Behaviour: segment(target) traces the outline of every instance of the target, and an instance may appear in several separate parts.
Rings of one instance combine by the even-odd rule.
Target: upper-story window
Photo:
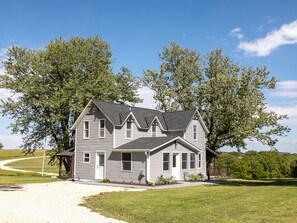
[[[132,139],[133,132],[131,131],[133,131],[132,126],[132,122],[131,121],[127,121],[126,124],[126,138],[128,139]]]
[[[157,135],[157,126],[156,125],[152,125],[152,137],[156,137]]]
[[[194,124],[193,127],[193,140],[197,140],[198,139],[197,134],[197,124]]]
[[[105,119],[99,119],[99,136],[97,137],[101,138],[105,138]]]
[[[83,128],[83,138],[85,139],[89,139],[90,137],[90,121],[84,121]]]

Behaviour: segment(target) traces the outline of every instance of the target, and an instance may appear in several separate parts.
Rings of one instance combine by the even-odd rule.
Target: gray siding
[[[126,139],[126,124],[124,124],[122,128],[118,127],[115,128],[115,147],[117,147],[124,144],[141,137],[150,137],[152,136],[152,132],[151,128],[148,130],[139,130],[134,122],[133,121],[132,128],[133,130],[132,139]],[[166,136],[166,134],[162,132],[158,125],[157,130],[157,136],[159,137]]]
[[[107,178],[111,179],[112,181],[130,183],[130,182],[137,183],[145,183],[145,174],[146,156],[144,152],[132,152],[132,171],[122,171],[122,157],[121,159],[122,153],[120,152],[114,152],[110,153],[107,159]]]
[[[91,108],[90,112],[82,119],[82,120],[78,125],[76,129],[76,171],[75,178],[86,179],[95,179],[95,169],[96,151],[108,151],[112,148],[113,144],[113,125],[97,108],[94,113]],[[105,119],[106,130],[105,131],[105,138],[98,138],[99,124],[99,119]],[[83,125],[84,121],[90,121],[90,139],[83,139]],[[91,157],[91,163],[83,163],[83,153],[85,152],[90,153]]]
[[[190,169],[190,153],[194,152],[190,150],[179,144],[172,143],[171,145],[170,145],[165,148],[160,148],[160,150],[155,151],[151,153],[150,160],[150,181],[155,182],[160,175],[162,175],[165,177],[170,177],[173,175],[172,173],[173,153],[180,153],[180,160],[179,158],[180,166],[180,175],[182,180],[184,177],[184,173],[188,173],[190,174],[195,173],[199,173],[199,171],[197,171],[197,168],[193,169]],[[169,170],[170,171],[163,171],[163,153],[170,153]],[[182,163],[181,154],[183,153],[187,153],[188,155],[187,169],[182,169]],[[196,161],[195,163],[196,168],[197,166],[197,154],[195,154]]]
[[[205,140],[205,133],[199,121],[197,120],[192,120],[189,125],[184,135],[184,138],[189,142],[196,146],[200,149],[202,150],[202,168],[199,170],[197,171],[201,171],[202,174],[206,175],[206,159]],[[197,135],[197,140],[193,140],[193,125],[196,124],[197,126],[197,131],[198,137]]]

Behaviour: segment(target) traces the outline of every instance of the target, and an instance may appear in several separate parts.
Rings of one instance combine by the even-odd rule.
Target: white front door
[[[105,158],[104,153],[100,152],[97,152],[96,157],[96,164],[95,175],[95,179],[103,179],[104,177],[104,172],[105,162]]]
[[[173,153],[172,170],[172,176],[174,176],[176,180],[180,180],[180,154],[178,153]]]

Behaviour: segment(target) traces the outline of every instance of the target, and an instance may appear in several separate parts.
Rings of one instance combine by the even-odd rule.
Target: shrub
[[[101,181],[104,182],[110,182],[112,181],[108,178],[105,178]]]
[[[176,181],[174,177],[173,176],[169,177],[163,177],[163,175],[162,175],[158,177],[156,183],[157,184],[163,185],[172,184],[176,183]]]
[[[150,181],[146,183],[148,184],[146,185],[150,186],[154,186],[155,184],[155,183]]]
[[[192,181],[202,181],[203,177],[204,176],[200,173],[196,174],[188,174],[187,176],[187,180]]]

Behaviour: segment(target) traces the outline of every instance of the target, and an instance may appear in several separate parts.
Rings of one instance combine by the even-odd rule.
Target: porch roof
[[[196,150],[200,152],[201,150],[195,146],[184,139],[178,136],[173,136],[169,137],[142,137],[129,142],[113,149],[113,151],[153,151],[159,148],[167,145],[175,141],[183,145],[188,148],[190,148]]]

